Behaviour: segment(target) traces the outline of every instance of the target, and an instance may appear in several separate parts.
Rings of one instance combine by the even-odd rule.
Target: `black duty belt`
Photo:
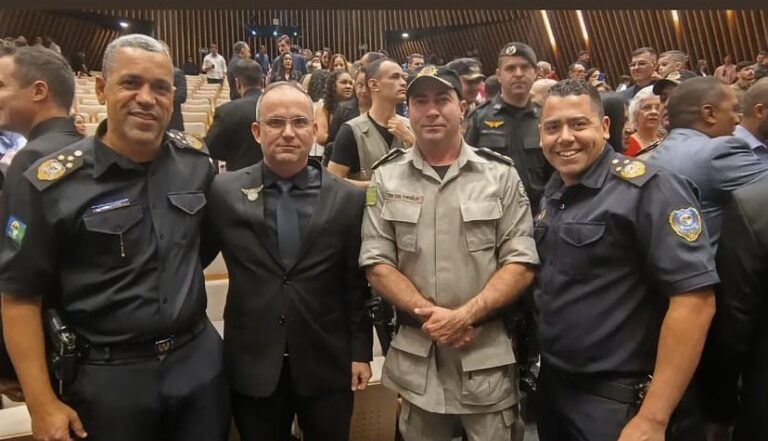
[[[201,319],[196,323],[185,331],[157,340],[132,343],[125,343],[113,345],[89,345],[84,348],[83,353],[83,359],[90,361],[104,361],[146,358],[167,355],[182,347],[193,340],[206,327],[207,319]]]
[[[550,367],[547,370],[576,389],[588,394],[597,396],[625,404],[641,404],[644,398],[651,380],[651,375],[620,375],[576,374],[566,372]]]

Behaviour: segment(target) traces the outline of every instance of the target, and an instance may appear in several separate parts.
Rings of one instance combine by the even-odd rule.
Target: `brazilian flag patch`
[[[20,247],[25,236],[26,228],[26,224],[25,224],[13,216],[10,216],[7,225],[5,234],[11,239]]]

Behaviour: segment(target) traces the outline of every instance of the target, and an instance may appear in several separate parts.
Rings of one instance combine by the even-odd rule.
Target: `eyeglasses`
[[[293,128],[297,130],[307,129],[312,125],[313,119],[306,117],[283,118],[281,117],[271,117],[260,122],[265,125],[269,128],[275,130],[284,130],[289,121]]]

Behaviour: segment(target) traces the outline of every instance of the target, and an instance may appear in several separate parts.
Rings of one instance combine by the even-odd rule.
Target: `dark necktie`
[[[277,223],[278,245],[280,254],[286,266],[290,266],[294,261],[299,250],[300,244],[300,234],[297,210],[290,195],[290,190],[293,185],[292,181],[276,181],[276,183],[280,194],[277,203],[276,219]]]

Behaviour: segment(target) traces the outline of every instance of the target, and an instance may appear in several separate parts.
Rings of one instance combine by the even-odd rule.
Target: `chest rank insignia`
[[[689,207],[672,211],[669,216],[669,223],[674,232],[681,237],[690,242],[696,241],[702,232],[702,221],[699,213],[694,207]]]
[[[620,174],[623,178],[627,179],[631,179],[643,176],[646,172],[646,168],[645,164],[639,161],[631,161],[623,166],[622,170],[620,170]]]
[[[244,194],[247,199],[247,200],[252,202],[257,200],[263,188],[263,185],[258,186],[260,187],[254,188],[241,188],[241,192]]]
[[[67,170],[66,166],[58,159],[50,159],[45,161],[38,167],[37,172],[37,179],[41,181],[53,181],[57,180],[65,175]]]
[[[497,120],[493,121],[484,121],[484,125],[492,129],[495,129],[500,127],[506,122],[503,120]]]

